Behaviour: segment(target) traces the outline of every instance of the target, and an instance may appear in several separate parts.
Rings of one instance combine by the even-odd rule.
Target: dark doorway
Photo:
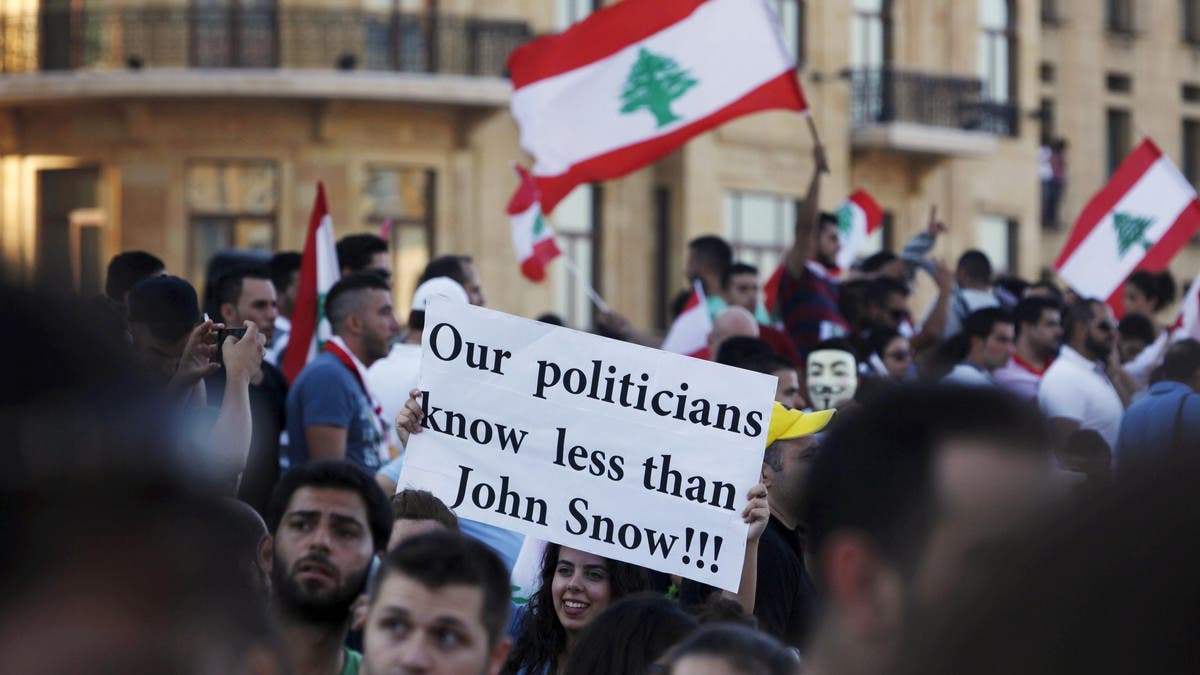
[[[73,234],[72,217],[82,212],[99,210],[100,167],[40,170],[37,174],[38,216],[38,261],[36,277],[40,285],[57,290],[98,290],[101,249],[100,224],[96,222],[77,223]]]

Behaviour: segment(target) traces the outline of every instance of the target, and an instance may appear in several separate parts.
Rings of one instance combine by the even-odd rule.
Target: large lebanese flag
[[[624,0],[598,11],[562,33],[537,39],[515,50],[508,63],[514,88],[511,109],[521,129],[521,146],[537,159],[532,171],[542,192],[542,207],[548,214],[578,184],[618,178],[658,159],[696,135],[742,115],[766,109],[808,110],[792,61],[781,38],[776,17],[765,0]]]
[[[1200,227],[1200,203],[1192,186],[1171,161],[1150,139],[1146,139],[1124,160],[1106,186],[1097,193],[1082,211],[1055,265],[1060,276],[1082,297],[1105,299],[1119,316],[1123,308],[1121,288],[1126,278],[1137,269],[1162,270]]]
[[[698,356],[708,347],[708,337],[713,327],[705,296],[700,281],[695,281],[693,292],[683,310],[674,320],[661,346],[663,351],[692,356]]]
[[[518,165],[513,166],[519,177],[519,185],[507,208],[511,223],[514,249],[517,256],[522,274],[531,281],[539,282],[545,279],[545,266],[561,253],[556,243],[554,232],[543,215],[537,186],[527,169]]]
[[[843,270],[850,269],[858,253],[867,242],[872,234],[882,225],[883,213],[877,202],[864,190],[860,189],[850,195],[837,211],[838,227],[838,235],[841,245],[837,259],[838,267]]]
[[[282,370],[290,384],[332,334],[324,309],[325,296],[337,281],[340,274],[333,229],[333,224],[328,208],[323,184],[319,181],[302,256],[299,284],[292,320],[292,330],[283,360]]]

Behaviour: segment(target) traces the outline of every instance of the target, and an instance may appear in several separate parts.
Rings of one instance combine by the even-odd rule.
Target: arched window
[[[984,99],[995,102],[1008,102],[1013,99],[1014,85],[1012,80],[1013,60],[1014,24],[1012,6],[1010,0],[979,0],[980,35],[978,49],[978,72],[983,84]]]

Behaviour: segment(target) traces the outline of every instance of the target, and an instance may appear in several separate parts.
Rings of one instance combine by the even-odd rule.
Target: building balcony
[[[0,17],[0,102],[81,97],[237,95],[271,97],[340,97],[421,101],[506,106],[510,90],[504,75],[508,54],[533,36],[527,23],[423,13],[415,14],[318,7],[177,6],[95,7],[75,6]]]
[[[952,156],[980,156],[995,152],[999,138],[1017,134],[1017,108],[1010,103],[990,101],[985,98],[983,82],[979,79],[930,75],[888,68],[854,70],[849,73],[852,89],[852,144],[853,148]]]

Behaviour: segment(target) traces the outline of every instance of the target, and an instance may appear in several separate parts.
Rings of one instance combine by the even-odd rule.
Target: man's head
[[[273,339],[275,317],[278,315],[276,289],[270,278],[269,270],[263,267],[238,267],[224,274],[217,282],[216,298],[219,308],[221,321],[228,327],[241,327],[247,319],[256,324],[260,333],[266,337],[266,345],[270,346]]]
[[[731,306],[720,313],[713,321],[713,327],[708,337],[708,344],[711,358],[716,359],[722,344],[727,339],[740,336],[745,337],[757,338],[760,333],[759,326],[752,313],[740,306]]]
[[[1162,367],[1164,380],[1179,382],[1191,387],[1195,392],[1200,393],[1200,342],[1189,338],[1172,344],[1165,353]]]
[[[808,355],[806,361],[806,381],[809,402],[817,409],[830,409],[853,399],[858,387],[857,360],[854,349],[845,339],[830,339],[818,344]]]
[[[715,294],[720,290],[716,285],[721,284],[727,272],[733,264],[733,252],[728,242],[720,237],[709,235],[693,239],[688,245],[688,254],[685,264],[685,274],[689,282],[699,280],[704,284],[706,293]]]
[[[299,287],[299,280],[302,261],[302,254],[295,252],[281,252],[274,255],[269,263],[271,280],[276,289],[279,313],[284,316],[290,318],[293,312]]]
[[[342,277],[357,273],[370,272],[378,275],[386,282],[390,283],[392,272],[386,242],[378,236],[369,234],[346,235],[337,243],[336,249]]]
[[[1112,351],[1117,341],[1116,323],[1113,318],[1112,309],[1100,300],[1080,299],[1069,305],[1064,318],[1064,330],[1066,342],[1070,347],[1090,360],[1104,360]]]
[[[1022,297],[1041,297],[1054,300],[1061,305],[1063,301],[1063,294],[1056,284],[1050,281],[1039,281],[1028,286],[1023,292]]]
[[[185,348],[190,332],[200,323],[201,315],[196,292],[185,280],[172,276],[153,276],[140,281],[128,292],[129,323],[135,354],[145,368],[153,377],[165,380],[173,375]]]
[[[906,282],[908,271],[906,263],[895,254],[889,251],[880,251],[864,259],[861,264],[861,270],[865,274],[892,279],[901,282]]]
[[[439,531],[417,535],[387,555],[374,583],[364,635],[364,659],[366,670],[374,675],[393,673],[436,673],[444,675],[497,675],[512,647],[505,634],[509,619],[511,579],[502,561],[484,544],[455,532]]]
[[[777,387],[775,401],[791,409],[798,409],[804,406],[805,402],[800,386],[798,371],[793,363],[772,352],[753,356],[744,360],[739,366],[745,369],[777,377]]]
[[[465,290],[459,282],[448,276],[439,276],[427,279],[421,282],[414,291],[409,318],[407,324],[408,329],[419,336],[423,331],[425,323],[425,312],[427,304],[431,298],[442,297],[461,304],[469,304],[469,298]]]
[[[1131,361],[1147,347],[1154,342],[1157,336],[1154,325],[1148,315],[1137,313],[1127,313],[1118,324],[1118,348],[1121,361],[1126,362]]]
[[[399,331],[399,325],[395,319],[390,288],[383,278],[373,273],[359,273],[345,277],[336,283],[326,296],[325,309],[335,335],[342,337],[358,358],[368,367],[388,354],[392,337]]]
[[[857,411],[852,422],[836,426],[824,441],[809,473],[802,514],[808,526],[809,542],[825,603],[818,637],[874,661],[875,668],[886,672],[907,611],[945,593],[969,552],[986,539],[1011,530],[1016,522],[1057,496],[1043,422],[1035,410],[994,388],[904,387],[883,394]]]
[[[274,538],[270,552],[272,589],[278,608],[291,618],[305,623],[337,626],[348,620],[350,607],[364,588],[372,557],[385,548],[392,526],[391,511],[386,498],[372,477],[353,465],[343,461],[318,461],[295,467],[286,472],[276,487],[267,506],[266,522]]]
[[[905,283],[889,277],[881,277],[871,281],[866,290],[865,302],[866,306],[866,319],[871,325],[897,329],[903,324],[911,320],[908,304],[909,289]]]
[[[108,297],[119,304],[127,304],[129,291],[139,282],[147,278],[164,274],[165,270],[164,263],[154,255],[143,251],[127,251],[114,256],[108,265],[105,286],[105,292]]]
[[[1052,298],[1026,295],[1016,306],[1014,313],[1015,329],[1018,343],[1033,351],[1041,359],[1050,359],[1057,353],[1063,338],[1062,311],[1060,303]]]
[[[408,539],[426,532],[445,529],[459,531],[458,517],[439,499],[429,492],[424,490],[407,489],[394,494],[391,499],[393,522],[391,533],[386,550],[391,551]]]
[[[1013,317],[1007,310],[999,307],[992,307],[977,310],[966,317],[963,322],[963,331],[968,340],[968,348],[967,361],[990,372],[1005,366],[1011,358],[1015,343]]]
[[[956,269],[956,279],[960,288],[966,289],[987,290],[991,288],[993,281],[993,270],[990,260],[981,250],[968,250],[959,258]]]
[[[471,257],[464,255],[446,255],[434,259],[428,263],[418,281],[418,285],[438,277],[448,277],[459,283],[466,292],[470,304],[477,306],[485,306],[485,300],[478,272]]]
[[[823,429],[833,417],[833,411],[829,410],[810,413],[789,409],[777,402],[773,407],[772,414],[768,429],[760,479],[768,490],[768,501],[774,511],[788,520],[789,527],[794,527],[799,522],[805,479],[811,463],[817,452],[817,440],[814,435]]]
[[[818,219],[818,224],[814,232],[816,239],[814,258],[826,268],[833,269],[837,267],[837,258],[841,248],[841,244],[838,234],[839,221],[835,214],[827,212],[821,212]]]
[[[745,263],[734,263],[728,270],[723,283],[723,295],[727,304],[744,308],[753,313],[757,310],[759,295],[758,268]]]

